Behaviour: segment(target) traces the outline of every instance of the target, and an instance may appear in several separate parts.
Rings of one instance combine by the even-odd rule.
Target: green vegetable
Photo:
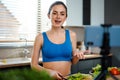
[[[92,68],[92,73],[93,71],[92,75],[94,78],[98,76],[100,73],[102,69],[101,65],[99,64],[96,65],[96,66]]]
[[[96,65],[96,66],[91,69],[94,71],[101,71],[102,69],[101,65],[99,64]]]
[[[93,80],[92,76],[88,74],[81,74],[80,72],[69,76],[68,79],[69,80]]]
[[[30,69],[14,69],[10,70],[2,71],[0,73],[0,80],[54,80],[44,71],[38,71]]]

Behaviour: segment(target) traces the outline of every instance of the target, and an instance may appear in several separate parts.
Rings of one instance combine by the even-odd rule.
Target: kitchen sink
[[[0,65],[5,64],[2,62],[0,62]]]
[[[1,59],[0,61],[0,65],[3,64],[13,64],[26,63],[31,62],[31,58],[11,58],[9,59]]]

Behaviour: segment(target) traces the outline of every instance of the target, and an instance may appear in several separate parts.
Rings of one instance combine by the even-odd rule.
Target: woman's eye
[[[52,13],[55,15],[56,15],[56,13]]]
[[[66,14],[60,14],[64,16]]]

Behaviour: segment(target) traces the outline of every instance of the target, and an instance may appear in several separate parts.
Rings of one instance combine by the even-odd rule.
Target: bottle
[[[86,49],[85,44],[84,46],[84,41],[82,41],[81,44],[81,51],[85,51]]]
[[[89,50],[89,54],[93,53],[92,52],[92,48],[93,42],[89,42],[87,43],[88,47],[87,50]]]

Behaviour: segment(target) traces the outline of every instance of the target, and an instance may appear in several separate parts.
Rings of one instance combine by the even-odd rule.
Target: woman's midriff
[[[55,70],[59,72],[64,76],[68,75],[69,73],[70,75],[71,66],[71,62],[65,61],[59,61],[55,62],[45,62],[43,63],[43,67],[50,69]]]

